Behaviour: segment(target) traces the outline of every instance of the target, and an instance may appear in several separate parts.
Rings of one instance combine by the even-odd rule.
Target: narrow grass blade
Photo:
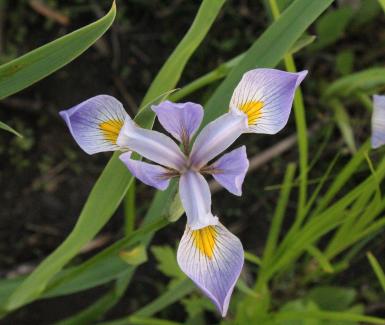
[[[95,22],[73,32],[38,48],[10,62],[0,66],[0,99],[7,97],[29,86],[54,72],[76,58],[92,45],[99,38],[104,34],[111,25],[114,20],[116,13],[116,7],[114,1],[111,9],[105,16]]]
[[[325,90],[323,94],[322,99],[326,101],[332,98],[338,97],[341,98],[352,96],[357,92],[366,92],[374,89],[385,84],[385,68],[371,68],[359,72],[348,75],[335,81],[328,86]]]
[[[330,100],[330,105],[334,111],[334,114],[336,122],[344,140],[347,146],[352,154],[356,152],[357,150],[355,143],[354,134],[353,130],[348,113],[347,113],[345,108],[341,102],[337,99]]]
[[[369,261],[371,266],[377,277],[384,292],[385,292],[385,274],[378,261],[374,255],[370,252],[368,252],[367,255],[367,257]]]
[[[6,124],[4,122],[0,121],[0,129],[2,129],[15,135],[21,138],[23,138],[23,136],[18,132],[14,129]]]
[[[370,146],[370,140],[366,141],[352,158],[346,165],[338,175],[334,181],[330,186],[328,190],[318,203],[316,209],[312,213],[312,215],[316,215],[326,207],[339,191],[346,183],[361,165],[365,158],[365,153],[369,150]]]
[[[153,301],[149,304],[136,311],[132,316],[144,316],[148,317],[153,315],[162,310],[168,306],[178,301],[185,296],[197,289],[195,285],[190,279],[185,279],[178,284],[173,287],[163,294],[158,297]]]
[[[340,156],[339,152],[334,158],[323,175],[308,201],[304,211],[305,217],[311,209],[314,203],[319,196],[320,193],[326,181],[329,177]]]
[[[264,253],[262,262],[264,266],[268,266],[276,248],[278,240],[286,210],[289,198],[291,192],[292,184],[295,172],[295,164],[289,164],[286,170],[283,183],[280,194],[270,228]]]
[[[334,271],[334,269],[327,257],[316,247],[312,245],[311,245],[307,247],[307,251],[319,264],[324,271],[324,272],[329,273],[333,273]]]
[[[369,95],[361,91],[357,91],[355,95],[356,97],[361,103],[366,110],[370,113],[372,113],[373,109],[373,102]]]
[[[292,55],[300,51],[306,47],[311,44],[316,40],[316,36],[312,35],[304,34],[293,46],[290,50],[288,54]]]
[[[262,264],[262,259],[257,256],[245,250],[244,255],[245,260],[258,266]]]

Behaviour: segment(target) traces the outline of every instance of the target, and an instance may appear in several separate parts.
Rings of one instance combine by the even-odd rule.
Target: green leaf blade
[[[54,72],[73,60],[81,54],[106,32],[113,22],[116,14],[116,6],[114,1],[111,9],[104,17],[88,25],[36,49],[12,61],[0,66],[0,99],[5,98],[29,86]]]

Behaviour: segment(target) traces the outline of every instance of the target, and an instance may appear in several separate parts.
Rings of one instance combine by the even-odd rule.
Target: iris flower
[[[372,148],[376,149],[385,144],[385,96],[377,95],[373,95],[373,111],[371,125],[372,123],[372,133],[371,142]]]
[[[146,184],[163,191],[168,187],[171,178],[179,178],[179,195],[187,217],[187,224],[177,252],[177,261],[182,270],[214,303],[222,316],[226,315],[231,295],[242,268],[244,260],[243,248],[239,239],[225,228],[211,211],[211,193],[205,177],[211,175],[220,184],[231,193],[238,196],[242,195],[242,186],[249,164],[244,145],[218,157],[244,133],[258,133],[275,134],[285,126],[289,117],[295,91],[308,72],[290,73],[272,69],[256,69],[246,73],[234,91],[229,106],[229,111],[205,126],[193,140],[203,118],[203,106],[193,103],[174,103],[166,101],[152,107],[161,125],[179,144],[168,136],[160,132],[139,127],[128,115],[120,102],[111,96],[103,95],[94,97],[68,110],[60,112],[75,139],[82,149],[90,154],[97,152],[119,150],[124,152],[119,157],[134,176]],[[131,159],[132,152],[136,152],[153,163]]]

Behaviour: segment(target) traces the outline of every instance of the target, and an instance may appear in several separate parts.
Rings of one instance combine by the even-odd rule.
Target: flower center
[[[108,141],[112,142],[115,145],[120,131],[123,125],[123,121],[116,119],[111,119],[106,121],[99,124],[99,127],[103,134],[104,138]]]
[[[240,105],[239,109],[242,111],[247,115],[248,119],[248,125],[254,125],[258,119],[262,116],[262,112],[261,111],[264,105],[264,102],[260,101],[249,101]]]
[[[209,226],[197,230],[193,230],[192,233],[194,244],[198,250],[210,259],[212,259],[214,254],[214,250],[216,243],[217,232],[213,226]]]

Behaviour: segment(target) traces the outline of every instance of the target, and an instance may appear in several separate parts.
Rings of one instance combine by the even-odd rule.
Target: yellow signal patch
[[[123,121],[115,119],[111,119],[101,123],[99,125],[100,130],[101,130],[103,135],[106,140],[111,142],[116,145],[117,138],[121,129],[123,125]]]
[[[244,103],[240,105],[239,109],[245,113],[248,117],[248,125],[252,125],[256,124],[256,122],[262,115],[262,111],[261,111],[264,105],[264,102],[260,101],[250,101]]]
[[[198,249],[198,250],[206,256],[211,259],[213,257],[214,253],[214,249],[216,244],[216,240],[217,234],[216,229],[212,226],[207,226],[209,227],[202,228],[198,230],[192,230],[192,234],[194,242],[194,244]]]

